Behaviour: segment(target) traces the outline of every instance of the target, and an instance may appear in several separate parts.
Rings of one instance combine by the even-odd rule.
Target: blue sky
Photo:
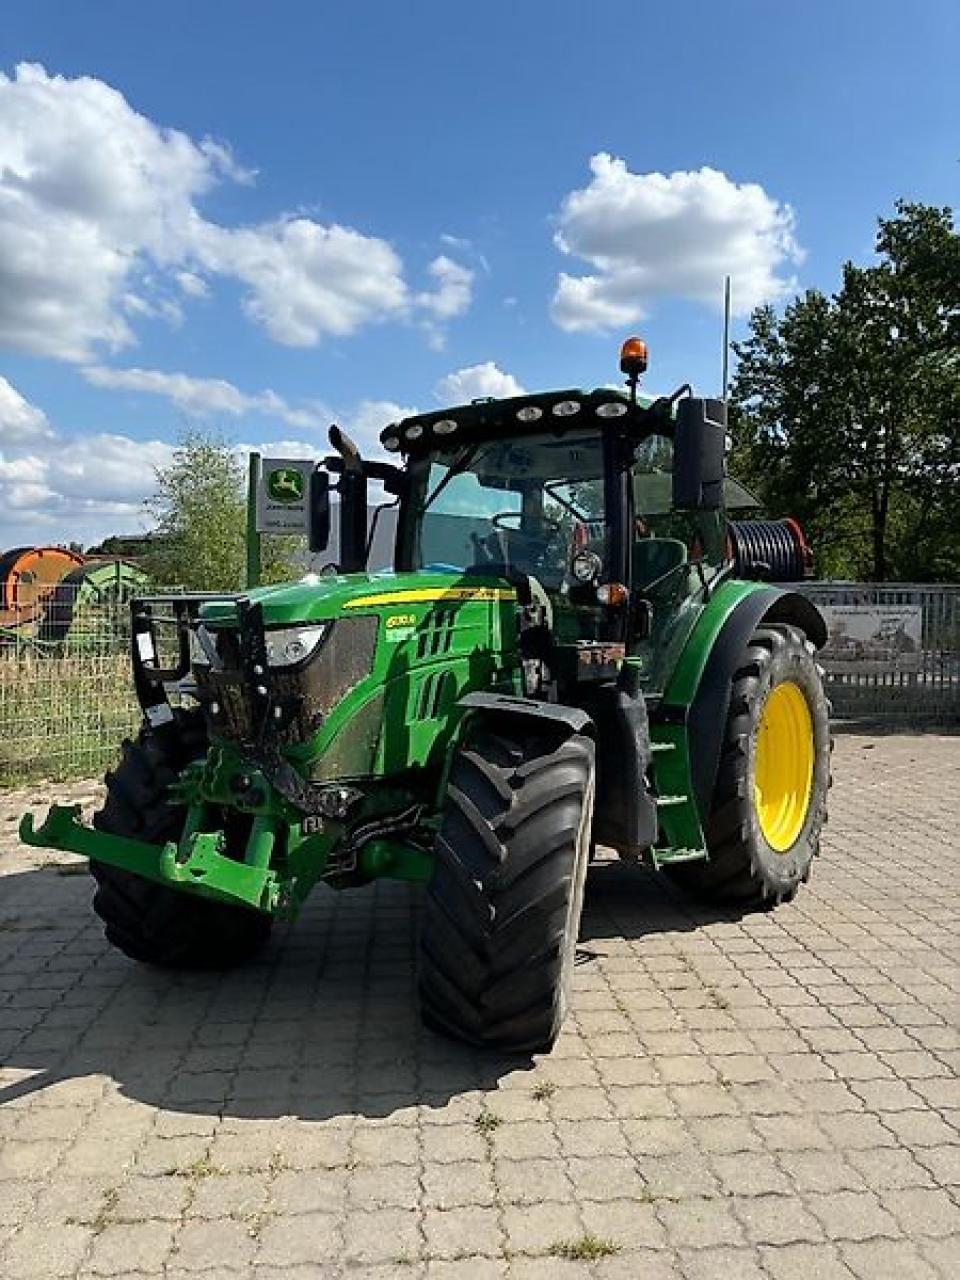
[[[139,504],[178,431],[190,421],[219,425],[238,444],[293,442],[324,452],[324,424],[334,416],[370,444],[395,409],[433,407],[443,398],[612,380],[620,337],[639,330],[651,345],[650,388],[664,391],[685,380],[714,393],[719,377],[721,277],[731,270],[737,309],[811,285],[833,288],[844,258],[868,259],[876,220],[900,197],[952,205],[960,176],[959,6],[950,0],[772,3],[530,3],[321,5],[314,3],[86,3],[4,0],[0,35],[0,544],[97,536],[140,526]]]

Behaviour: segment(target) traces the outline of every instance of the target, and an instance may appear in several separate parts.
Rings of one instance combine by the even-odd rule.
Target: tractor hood
[[[515,592],[497,577],[484,578],[474,575],[422,571],[400,574],[389,572],[336,575],[309,575],[300,581],[252,590],[244,595],[251,603],[262,607],[264,626],[279,627],[331,620],[339,617],[381,612],[394,608],[423,613],[440,604],[514,599]],[[237,611],[234,599],[205,603],[199,615],[202,622],[215,626],[236,623]]]

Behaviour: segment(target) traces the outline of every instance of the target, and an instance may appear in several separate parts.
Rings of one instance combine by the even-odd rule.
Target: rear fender
[[[710,807],[729,708],[732,677],[753,632],[764,624],[789,624],[804,632],[817,649],[821,648],[827,640],[826,624],[818,609],[801,594],[771,586],[734,590],[748,585],[729,583],[719,590],[707,607],[688,641],[664,695],[659,713],[669,720],[683,719],[686,725],[692,786],[701,821],[705,821]]]

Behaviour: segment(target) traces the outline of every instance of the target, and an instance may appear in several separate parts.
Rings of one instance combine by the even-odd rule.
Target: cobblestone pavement
[[[571,1016],[555,1052],[529,1062],[482,1056],[419,1030],[414,991],[416,892],[389,884],[338,896],[320,893],[254,968],[227,976],[167,975],[138,968],[106,946],[90,909],[91,884],[82,867],[17,847],[12,817],[37,791],[3,799],[0,831],[0,1278],[119,1275],[277,1280],[329,1276],[445,1280],[683,1277],[687,1280],[952,1277],[960,1274],[960,1111],[956,884],[960,865],[960,737],[839,738],[831,823],[813,879],[792,905],[743,919],[693,909],[647,873],[612,862],[593,868]]]

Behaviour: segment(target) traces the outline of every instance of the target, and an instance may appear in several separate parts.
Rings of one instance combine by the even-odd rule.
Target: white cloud
[[[54,432],[42,410],[30,404],[4,379],[0,378],[0,406],[14,406],[17,415],[1,415],[14,430],[0,431],[0,546],[46,539],[63,542],[86,536],[75,529],[87,530],[91,521],[102,527],[129,528],[140,512],[143,498],[153,487],[156,467],[168,464],[174,450],[170,444],[157,440],[145,441],[110,433],[71,437]],[[26,424],[27,430],[17,431],[17,423]]]
[[[324,226],[305,218],[294,218],[247,229],[230,230],[207,223],[197,226],[194,244],[197,259],[210,271],[237,278],[249,287],[242,305],[247,316],[262,326],[275,341],[290,346],[314,346],[325,336],[349,336],[365,324],[403,312],[408,300],[401,259],[387,242],[338,225]]]
[[[0,72],[0,345],[69,360],[90,360],[98,348],[116,350],[135,342],[131,319],[143,315],[178,323],[183,311],[170,287],[188,299],[204,296],[211,275],[237,280],[244,288],[243,311],[278,343],[311,346],[328,336],[348,336],[364,325],[391,317],[406,318],[425,312],[433,325],[459,314],[469,305],[472,273],[443,256],[429,266],[438,288],[416,296],[407,289],[400,257],[386,241],[337,224],[325,225],[303,216],[286,216],[252,227],[225,227],[204,218],[198,205],[219,181],[250,181],[223,144],[159,126],[135,111],[118,91],[91,77],[50,76],[41,65],[22,64],[11,79]]]
[[[555,242],[562,253],[584,260],[596,273],[577,276],[561,272],[551,309],[554,320],[564,330],[595,330],[629,325],[640,318],[654,298],[669,295],[720,306],[723,276],[731,275],[734,312],[744,315],[760,303],[777,299],[794,287],[794,278],[781,274],[789,264],[801,261],[802,253],[794,236],[794,217],[790,206],[777,202],[756,183],[737,184],[721,172],[707,167],[689,172],[633,174],[622,160],[601,152],[590,159],[591,181],[585,188],[568,193],[561,206]]]
[[[239,174],[226,148],[207,140],[196,143],[180,132],[158,128],[129,107],[122,95],[96,79],[49,76],[41,66],[22,64],[12,79],[0,74],[0,342],[43,355],[79,359],[97,342],[114,349],[133,340],[123,307],[128,294],[136,299],[145,260],[162,265],[183,258],[192,233],[193,201],[222,177]]]
[[[182,270],[175,273],[175,279],[185,294],[191,297],[202,298],[209,296],[209,287],[206,281],[193,271]]]
[[[418,294],[418,304],[439,320],[447,320],[463,314],[469,307],[472,295],[473,271],[455,262],[444,254],[429,263],[428,271],[437,282],[436,289]]]
[[[95,435],[75,437],[52,450],[46,460],[45,481],[60,497],[68,499],[83,499],[100,503],[138,504],[153,485],[156,467],[169,464],[173,450],[169,443],[157,440],[147,441],[135,440],[123,435],[101,433]]]
[[[51,434],[25,453],[0,452],[0,546],[34,542],[96,541],[110,532],[134,532],[142,527],[142,499],[154,489],[155,467],[168,464],[172,456],[172,446],[162,441],[141,441],[105,432],[77,438]]]
[[[0,375],[0,447],[17,444],[28,444],[52,435],[45,413],[27,401],[6,378]]]
[[[229,381],[139,368],[116,368],[100,366],[86,366],[81,370],[85,379],[97,387],[130,391],[165,397],[186,412],[202,416],[225,414],[235,417],[255,412],[270,416],[300,429],[321,426],[325,415],[316,409],[295,409],[282,397],[271,390],[251,394],[243,392]]]
[[[523,395],[526,391],[514,376],[502,370],[492,360],[460,369],[442,378],[435,388],[435,395],[440,402],[446,404],[462,404],[474,399],[487,397],[502,398]]]
[[[422,326],[427,335],[429,344],[433,350],[443,350],[446,340],[444,323],[466,312],[472,300],[474,272],[444,255],[440,255],[429,264],[428,272],[436,280],[436,288],[418,294],[414,302],[428,317],[422,321]]]

